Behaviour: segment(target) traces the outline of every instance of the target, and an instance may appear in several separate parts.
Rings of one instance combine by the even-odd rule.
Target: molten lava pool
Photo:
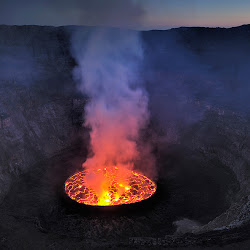
[[[108,168],[98,169],[97,171],[91,172],[86,170],[79,172],[68,178],[65,184],[65,189],[66,193],[71,199],[76,201],[76,202],[94,206],[112,206],[116,205],[129,204],[142,201],[149,198],[155,193],[156,189],[156,184],[151,180],[142,174],[133,171],[122,169],[122,171],[117,166],[112,168]]]

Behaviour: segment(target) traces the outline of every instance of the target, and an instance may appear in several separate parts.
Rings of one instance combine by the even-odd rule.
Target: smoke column
[[[149,118],[148,105],[148,99],[144,90],[138,83],[138,72],[140,63],[143,58],[143,52],[140,41],[139,32],[115,29],[96,29],[87,35],[87,40],[85,35],[84,50],[81,48],[74,48],[75,55],[78,61],[78,67],[75,72],[80,81],[80,87],[82,91],[90,97],[90,101],[85,108],[86,118],[85,126],[90,127],[91,129],[90,137],[92,154],[83,165],[85,167],[90,170],[95,170],[104,166],[121,166],[130,169],[134,168],[134,163],[140,157],[137,145],[140,129],[146,126]],[[86,183],[93,187],[98,179],[98,176],[88,176]],[[81,45],[78,38],[78,46],[82,46]]]

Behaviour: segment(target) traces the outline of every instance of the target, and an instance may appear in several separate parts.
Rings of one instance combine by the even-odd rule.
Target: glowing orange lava
[[[110,206],[134,203],[147,199],[155,193],[156,189],[156,184],[151,180],[142,174],[132,171],[126,169],[122,169],[122,171],[117,167],[110,168],[99,169],[95,171],[89,171],[85,170],[77,173],[67,179],[65,183],[65,190],[68,196],[79,203],[83,203],[87,205],[100,206]],[[98,189],[95,187],[91,188],[91,185],[87,185],[89,176],[91,176],[97,179]]]

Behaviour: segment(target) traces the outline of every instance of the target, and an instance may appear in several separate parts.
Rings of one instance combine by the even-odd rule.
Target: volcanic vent
[[[138,202],[144,200],[148,198],[154,194],[156,190],[156,184],[148,178],[142,174],[138,173],[134,171],[129,171],[125,169],[121,169],[117,167],[109,168],[105,167],[107,168],[99,169],[95,172],[83,171],[75,174],[68,179],[65,184],[65,190],[69,197],[79,203],[83,203],[87,205],[102,206],[109,206],[127,204]],[[102,189],[99,195],[92,189],[86,186],[85,185],[85,179],[86,175],[92,175],[97,179],[101,177],[103,181],[101,184]],[[120,176],[122,172],[125,176]]]

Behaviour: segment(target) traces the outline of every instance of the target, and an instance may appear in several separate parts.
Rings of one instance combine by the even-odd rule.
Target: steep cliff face
[[[55,153],[68,146],[73,140],[73,128],[71,118],[70,120],[71,104],[72,100],[68,97],[47,97],[27,87],[8,84],[9,85],[0,85],[0,112],[4,112],[5,116],[3,122],[8,117],[8,123],[4,123],[0,130],[0,145],[1,149],[0,156],[0,171],[1,199],[11,183],[10,180],[12,176],[18,175],[28,171],[30,167],[36,162],[49,157]]]
[[[71,28],[61,28],[30,26],[8,26],[0,25],[0,113],[1,117],[0,140],[1,149],[0,156],[0,199],[2,199],[8,190],[13,176],[21,174],[29,170],[29,167],[38,161],[49,157],[60,150],[69,146],[77,133],[75,128],[82,124],[81,110],[77,118],[79,121],[72,122],[72,118],[73,108],[72,104],[74,96],[77,95],[76,85],[72,78],[72,71],[74,64],[74,60],[70,53],[70,40]]]
[[[193,231],[200,232],[204,232],[214,230],[223,230],[241,226],[249,223],[250,219],[250,167],[249,169],[250,161],[250,128],[248,119],[232,113],[226,113],[222,115],[217,115],[213,112],[210,112],[200,124],[199,130],[194,131],[191,146],[194,150],[200,152],[206,160],[208,165],[218,164],[218,166],[223,166],[231,170],[236,177],[239,184],[239,189],[237,195],[230,201],[231,205],[226,211],[203,227],[198,227]]]

